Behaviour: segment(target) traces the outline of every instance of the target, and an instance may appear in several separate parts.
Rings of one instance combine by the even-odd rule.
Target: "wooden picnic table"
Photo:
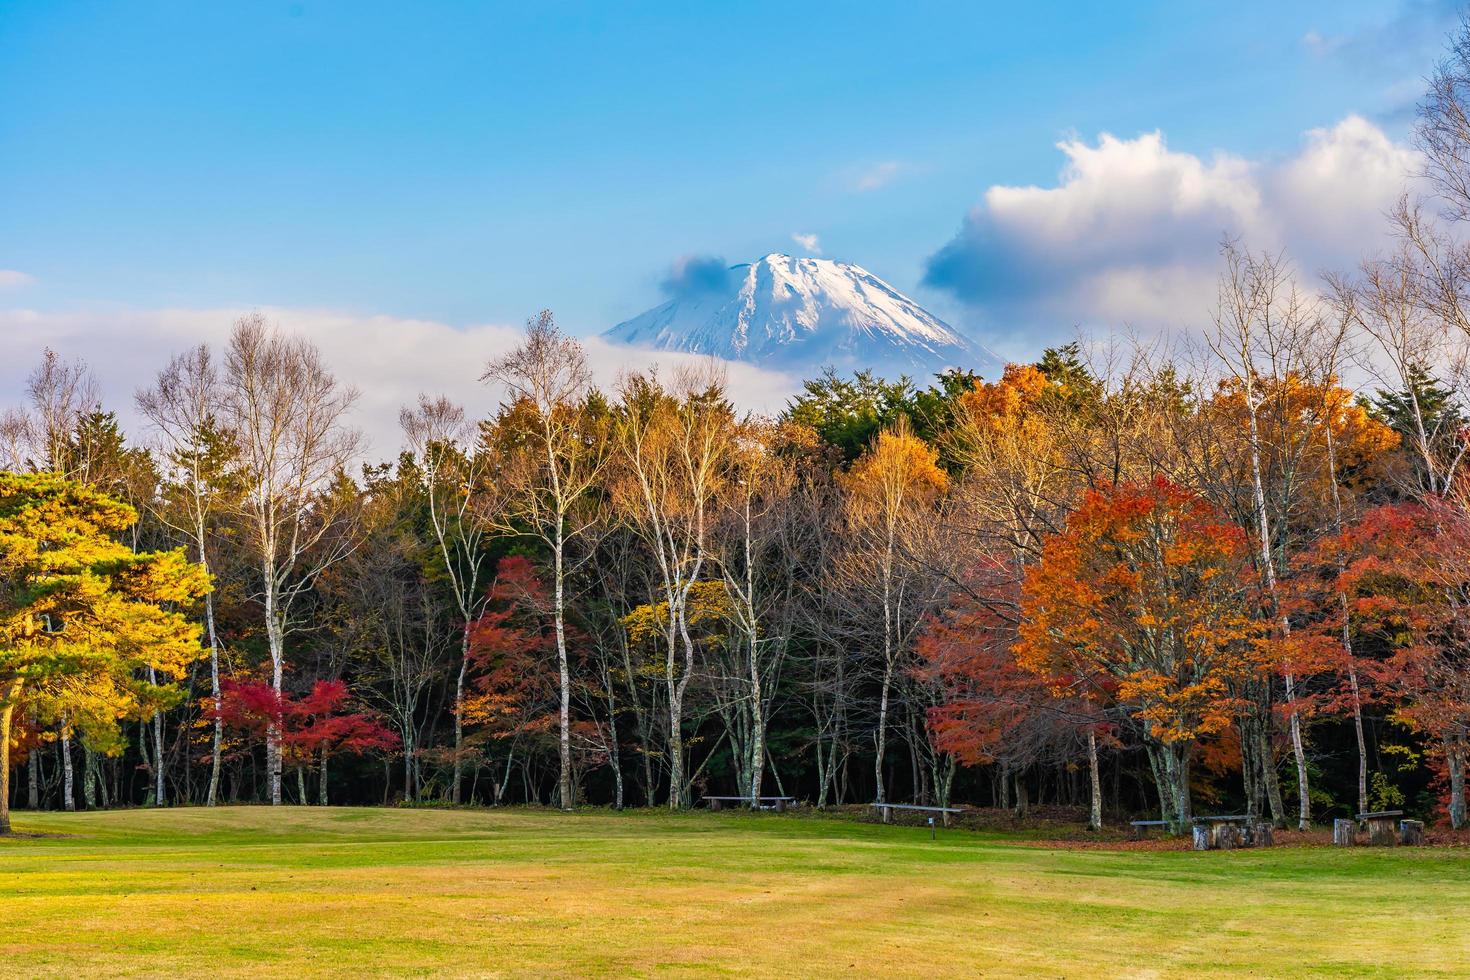
[[[703,799],[708,802],[712,811],[718,811],[722,809],[724,804],[728,802],[755,803],[758,807],[774,809],[777,813],[784,813],[789,805],[796,802],[795,797],[783,796],[762,796],[756,797],[748,796],[704,796]]]
[[[1398,842],[1395,824],[1405,811],[1399,810],[1360,813],[1355,816],[1357,820],[1365,824],[1368,832],[1370,845],[1379,846],[1395,846]]]
[[[1239,847],[1259,847],[1272,846],[1274,840],[1269,825],[1247,814],[1227,815],[1197,816],[1193,818],[1194,830],[1194,846],[1195,850],[1232,849]]]

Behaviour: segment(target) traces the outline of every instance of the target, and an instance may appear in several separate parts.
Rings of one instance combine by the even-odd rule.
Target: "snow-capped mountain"
[[[731,266],[723,276],[703,277],[696,286],[679,288],[670,301],[614,327],[603,335],[608,340],[633,346],[705,354],[809,376],[830,365],[843,372],[870,367],[890,376],[905,373],[919,380],[947,367],[966,367],[990,376],[1001,363],[993,354],[966,338],[881,279],[858,266],[835,261],[772,253],[753,263]]]

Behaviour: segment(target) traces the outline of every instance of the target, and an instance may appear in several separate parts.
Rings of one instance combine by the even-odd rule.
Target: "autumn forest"
[[[1074,808],[1093,829],[1144,816],[1181,831],[1203,810],[1295,828],[1380,809],[1464,828],[1470,744],[1470,333],[1470,48],[1460,48],[1436,71],[1417,126],[1428,191],[1405,196],[1389,216],[1395,247],[1348,270],[1303,270],[1290,255],[1223,238],[1211,320],[1168,337],[1085,336],[986,378],[960,367],[920,380],[832,372],[810,380],[775,418],[750,415],[733,402],[717,365],[626,374],[608,390],[594,387],[585,349],[542,311],[513,352],[470,368],[485,382],[483,403],[462,406],[429,391],[401,411],[402,449],[393,459],[366,460],[351,417],[357,394],[311,342],[256,314],[240,319],[226,345],[180,350],[135,397],[133,427],[98,396],[97,365],[44,350],[0,431],[0,832],[14,811],[253,803],[692,808],[707,796],[789,797],[821,807],[875,803]]]
[[[7,414],[0,532],[6,542],[7,802],[32,809],[239,802],[690,806],[706,794],[795,796],[822,805],[869,801],[1086,806],[1092,823],[1149,813],[1182,827],[1200,807],[1239,809],[1286,826],[1369,809],[1403,808],[1463,826],[1470,733],[1470,525],[1461,360],[1470,329],[1436,240],[1405,210],[1405,250],[1322,285],[1298,281],[1287,259],[1224,244],[1217,316],[1204,342],[1188,350],[1124,343],[1061,346],[992,380],[952,370],[925,387],[863,374],[817,378],[774,420],[739,413],[714,369],[628,375],[614,391],[592,390],[583,352],[546,312],[529,322],[522,347],[483,369],[511,395],[485,417],[430,395],[401,412],[405,447],[397,459],[363,466],[347,416],[354,397],[310,344],[255,317],[240,321],[226,349],[182,351],[136,399],[149,431],[124,435],[84,365],[47,352],[30,379],[30,403]]]

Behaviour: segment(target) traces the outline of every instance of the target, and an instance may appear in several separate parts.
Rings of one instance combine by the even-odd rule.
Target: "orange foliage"
[[[971,390],[960,395],[958,401],[959,413],[970,422],[997,430],[1014,424],[1017,419],[1039,402],[1049,383],[1046,375],[1032,365],[1011,364],[1006,367],[1001,380],[995,383],[978,382]]]
[[[1332,438],[1338,476],[1350,484],[1362,482],[1362,477],[1380,464],[1386,452],[1399,444],[1399,435],[1370,416],[1364,407],[1356,403],[1353,392],[1339,386],[1335,378],[1317,383],[1293,374],[1279,381],[1257,377],[1254,382],[1258,407],[1258,418],[1268,467],[1276,453],[1288,453],[1287,441],[1304,441],[1308,450],[1322,461],[1328,436]],[[1237,378],[1224,381],[1212,405],[1243,434],[1248,426],[1245,387]],[[1328,477],[1325,459],[1319,466],[1322,481]]]
[[[1146,485],[1120,485],[1088,493],[1069,519],[1065,531],[1048,539],[1040,562],[1028,570],[1023,588],[1023,619],[1017,651],[1019,663],[1061,685],[1080,679],[1095,697],[1110,699],[1145,727],[1146,734],[1160,743],[1185,743],[1226,730],[1242,706],[1232,692],[1246,679],[1270,669],[1258,622],[1253,616],[1245,534],[1199,496],[1161,477]]]
[[[1095,705],[1069,692],[1057,690],[1046,678],[1018,664],[1013,648],[1016,634],[1014,614],[1020,591],[1016,568],[1002,559],[987,557],[968,573],[968,588],[929,623],[915,645],[923,662],[916,675],[944,685],[945,701],[929,709],[928,720],[935,745],[969,766],[1000,761],[1023,766],[1040,757],[1050,746],[1073,744],[1084,733],[1107,734],[1105,720]]]

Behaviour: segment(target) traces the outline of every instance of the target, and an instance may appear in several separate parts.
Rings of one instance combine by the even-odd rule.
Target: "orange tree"
[[[209,577],[201,567],[186,560],[182,550],[136,554],[117,539],[137,519],[135,510],[87,487],[46,474],[0,473],[0,833],[9,833],[10,748],[15,710],[22,698],[55,699],[78,696],[78,691],[118,699],[113,718],[128,714],[131,708],[170,698],[176,693],[170,681],[181,678],[190,664],[203,656],[198,627],[175,609],[194,603],[209,590]],[[163,683],[144,683],[136,678],[149,668]]]
[[[949,476],[939,467],[937,450],[914,434],[905,416],[894,425],[879,432],[869,449],[837,478],[842,492],[845,527],[843,556],[835,570],[835,577],[853,607],[866,647],[881,657],[876,665],[881,677],[876,723],[874,768],[877,802],[886,802],[885,763],[893,687],[900,676],[899,666],[935,597],[937,582],[913,556],[936,521],[936,509],[949,487]]]
[[[1016,651],[1018,662],[1063,688],[1077,687],[1132,722],[1147,751],[1166,820],[1181,832],[1191,816],[1189,768],[1197,741],[1228,729],[1241,705],[1234,693],[1243,681],[1270,669],[1249,576],[1248,541],[1242,530],[1196,494],[1161,477],[1146,485],[1123,484],[1089,492],[1058,534],[1048,537],[1040,561],[1028,569],[1023,586],[1022,619]]]

